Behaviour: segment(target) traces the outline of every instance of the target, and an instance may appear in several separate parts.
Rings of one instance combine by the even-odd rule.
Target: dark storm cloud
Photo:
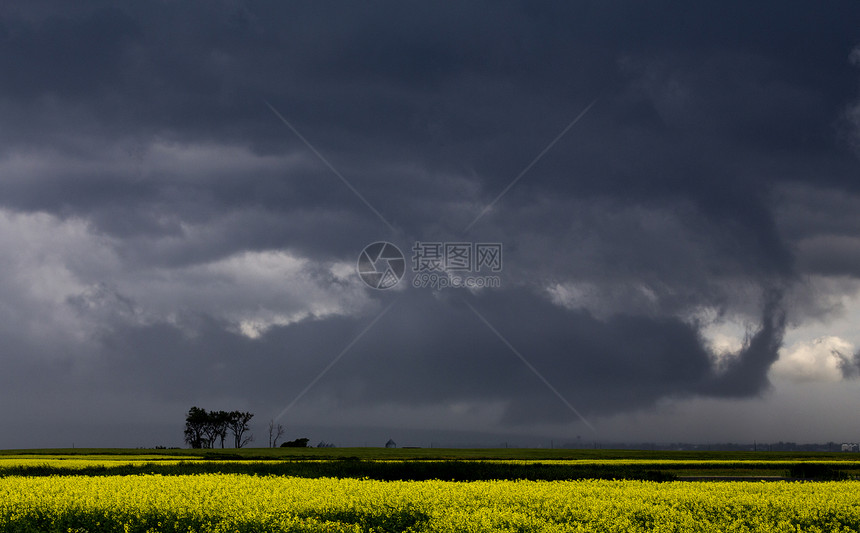
[[[852,81],[844,61],[851,44],[836,39],[801,40],[797,37],[816,31],[799,20],[824,20],[829,33],[850,19],[832,11],[810,9],[769,18],[770,32],[756,31],[758,9],[686,8],[670,15],[661,7],[629,7],[619,11],[510,3],[493,10],[491,17],[477,5],[455,8],[457,17],[425,7],[389,5],[378,11],[354,6],[333,11],[325,8],[225,4],[199,13],[185,6],[94,8],[25,20],[12,17],[7,22],[7,63],[27,66],[16,69],[5,94],[16,101],[17,123],[35,124],[34,140],[58,145],[56,136],[81,121],[63,119],[78,108],[89,120],[83,122],[97,137],[130,137],[145,144],[156,134],[177,140],[217,139],[267,150],[305,150],[261,105],[263,97],[278,107],[399,225],[429,224],[414,217],[417,190],[422,201],[436,193],[436,175],[398,179],[384,168],[419,166],[451,174],[474,173],[488,200],[593,97],[603,93],[598,115],[545,161],[531,184],[554,194],[630,196],[633,203],[683,195],[721,222],[732,218],[752,250],[764,246],[760,260],[784,268],[788,258],[769,225],[764,195],[773,177],[741,175],[725,161],[740,156],[743,167],[757,162],[744,152],[758,149],[759,158],[770,151],[792,149],[830,139],[830,119],[847,96]],[[180,210],[190,197],[211,200],[211,213],[244,202],[288,210],[294,204],[332,205],[352,201],[347,191],[331,191],[333,183],[323,167],[288,179],[244,177],[254,186],[208,181],[200,187],[178,187],[177,196],[165,201]],[[165,184],[110,176],[75,181],[62,198],[71,209],[94,210],[92,205],[75,205],[115,197],[148,212],[168,187]],[[28,207],[55,209],[59,200],[46,197]],[[820,72],[832,79],[810,79],[823,64],[839,67]],[[3,195],[14,206],[16,194]]]
[[[522,425],[533,422],[578,420],[540,379],[545,376],[585,417],[652,407],[659,398],[702,395],[739,396],[758,393],[768,385],[767,372],[780,346],[783,324],[771,302],[765,313],[765,323],[723,369],[714,364],[694,325],[675,319],[620,314],[602,322],[584,311],[565,310],[523,290],[471,299],[480,316],[472,312],[459,294],[440,299],[422,291],[399,297],[391,313],[385,315],[309,393],[305,400],[331,399],[341,407],[384,405],[391,402],[414,407],[491,400],[505,404],[504,422]],[[101,336],[99,360],[116,379],[92,388],[140,391],[166,400],[192,402],[201,397],[215,403],[237,395],[265,414],[273,416],[294,399],[332,359],[360,333],[371,316],[355,319],[339,318],[307,321],[273,330],[260,340],[249,340],[202,316],[195,319],[196,334],[190,337],[174,326],[119,327]],[[537,377],[507,346],[505,340],[516,348],[541,375]],[[481,316],[499,327],[504,340],[483,324]],[[162,371],[156,375],[149,370],[155,366]]]
[[[42,365],[27,355],[52,349],[24,332],[47,330],[81,341],[64,362],[77,370],[66,390],[132,391],[178,404],[236,400],[274,414],[359,333],[389,296],[364,293],[338,275],[368,242],[387,238],[408,250],[413,241],[475,240],[505,244],[504,287],[465,297],[574,404],[590,417],[646,408],[662,399],[694,396],[747,397],[764,392],[788,322],[805,314],[789,308],[785,297],[806,275],[860,275],[856,268],[858,172],[855,132],[860,73],[850,59],[860,39],[858,4],[841,0],[830,4],[620,3],[461,3],[447,8],[412,2],[304,5],[248,2],[135,4],[38,2],[0,7],[0,207],[24,218],[6,218],[5,249],[23,246],[15,234],[68,233],[69,249],[44,238],[57,257],[35,248],[5,271],[30,273],[0,280],[12,350],[5,353],[22,377]],[[310,393],[358,406],[396,402],[417,407],[492,400],[505,404],[504,424],[564,419],[573,415],[456,296],[411,290]],[[745,347],[720,364],[703,336],[702,309],[752,324]],[[595,98],[597,103],[468,233],[463,230]],[[328,167],[329,163],[399,230],[394,235]],[[323,162],[266,105],[275,107],[321,154]],[[238,334],[241,320],[255,324],[256,340]],[[282,267],[304,258],[311,266]],[[264,287],[282,278],[269,296]]]
[[[778,351],[782,344],[786,323],[786,317],[782,307],[782,295],[778,292],[773,291],[766,294],[760,328],[747,339],[744,346],[710,382],[705,388],[705,391],[716,395],[731,396],[755,395],[765,390],[769,384],[767,373],[771,366],[778,358]]]

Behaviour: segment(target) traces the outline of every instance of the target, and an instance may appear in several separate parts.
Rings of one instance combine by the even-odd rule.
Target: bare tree
[[[282,437],[285,431],[285,429],[282,424],[278,423],[276,426],[274,419],[270,419],[268,426],[269,444],[269,448],[277,447],[277,443],[278,439]]]

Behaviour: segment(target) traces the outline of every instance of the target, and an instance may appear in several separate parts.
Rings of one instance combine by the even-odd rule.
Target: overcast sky
[[[836,0],[828,2],[309,2],[4,2],[0,12],[0,447],[181,445],[185,412],[191,407],[253,411],[256,445],[266,445],[265,423],[277,417],[291,437],[349,445],[381,445],[390,437],[406,445],[635,441],[860,441],[860,27],[860,3]],[[402,279],[388,289],[370,288],[356,268],[362,249],[377,241],[391,242],[404,256]],[[433,244],[501,244],[501,263],[456,271],[453,257],[436,272],[418,271]],[[416,286],[426,281],[469,277],[486,288]],[[369,269],[380,272],[397,262],[371,257]]]

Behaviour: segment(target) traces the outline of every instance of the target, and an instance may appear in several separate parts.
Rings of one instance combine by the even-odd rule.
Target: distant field
[[[837,479],[860,479],[860,461],[855,454],[815,454],[732,452],[659,452],[619,450],[555,450],[495,449],[473,450],[450,449],[315,448],[176,450],[92,449],[51,450],[0,450],[0,476],[96,475],[101,476],[150,474],[177,475],[222,473],[306,477],[367,478],[381,480],[443,480],[472,481],[497,479],[518,480],[633,479],[663,481],[674,479],[711,477]]]

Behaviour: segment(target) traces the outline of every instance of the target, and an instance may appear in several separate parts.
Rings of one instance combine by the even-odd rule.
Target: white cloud
[[[190,268],[187,274],[200,282],[206,280],[214,284],[224,284],[224,292],[230,294],[231,307],[223,314],[234,323],[238,323],[239,332],[251,338],[257,338],[273,326],[283,326],[309,318],[320,318],[331,315],[348,314],[355,311],[366,303],[365,292],[356,276],[352,279],[342,277],[347,265],[336,263],[320,271],[320,267],[308,260],[279,251],[245,252],[205,266]],[[225,294],[216,294],[217,299]]]
[[[192,327],[182,321],[183,316],[205,314],[225,321],[241,334],[255,339],[272,327],[326,316],[361,312],[371,302],[358,277],[348,275],[355,270],[346,262],[321,263],[284,251],[244,251],[206,263],[172,268],[127,265],[116,251],[119,243],[92,231],[86,221],[79,219],[63,220],[47,214],[18,214],[0,209],[0,330],[28,345],[39,343],[48,352],[69,353],[71,344],[84,347],[99,332],[118,322],[141,324],[167,322],[187,329]]]
[[[781,350],[779,360],[770,368],[773,376],[797,382],[814,381],[835,382],[843,380],[842,365],[854,355],[855,347],[851,342],[835,336],[824,336],[809,342],[799,342]]]
[[[163,317],[185,313],[203,313],[225,320],[238,332],[250,338],[258,338],[272,327],[288,325],[302,320],[360,312],[370,301],[358,278],[343,278],[347,267],[339,262],[322,264],[289,252],[288,251],[245,251],[211,262],[176,268],[155,268],[127,277],[117,272],[117,285],[140,306],[150,312]]]
[[[620,283],[596,283],[588,281],[571,281],[560,283],[553,283],[545,288],[551,300],[554,304],[573,310],[586,310],[597,318],[604,319],[618,313],[638,312],[645,314],[656,312],[659,308],[659,296],[652,287],[640,282]]]
[[[66,305],[68,299],[87,290],[89,282],[80,276],[80,272],[89,271],[95,275],[117,265],[116,258],[100,238],[89,233],[87,223],[79,219],[62,220],[46,214],[19,214],[0,209],[0,319],[8,336],[16,337],[54,349],[62,347],[67,339],[84,340],[88,335],[86,325],[82,323],[74,309]]]

